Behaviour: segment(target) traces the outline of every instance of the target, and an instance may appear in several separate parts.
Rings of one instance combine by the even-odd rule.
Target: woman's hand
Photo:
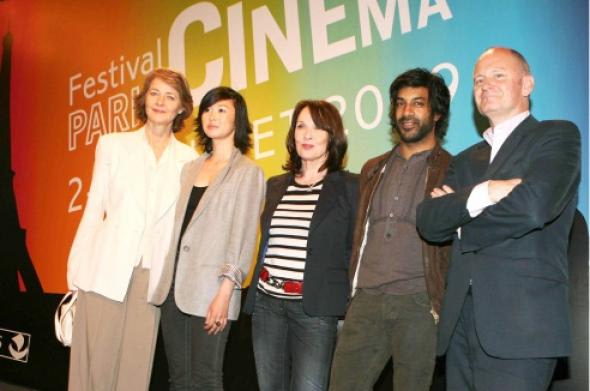
[[[212,301],[208,309],[204,328],[208,333],[210,335],[215,335],[223,331],[227,324],[228,320],[228,314],[229,304],[235,283],[225,277],[217,294]]]

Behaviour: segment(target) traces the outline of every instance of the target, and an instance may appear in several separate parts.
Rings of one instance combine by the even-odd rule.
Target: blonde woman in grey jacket
[[[263,200],[265,187],[263,174],[260,168],[244,155],[250,146],[251,129],[244,99],[240,94],[228,87],[218,87],[208,92],[201,101],[196,122],[199,140],[206,153],[184,167],[181,176],[181,190],[176,212],[172,244],[166,262],[164,272],[156,293],[155,304],[162,304],[162,328],[170,375],[170,390],[196,389],[223,390],[222,377],[223,357],[231,320],[237,319],[239,313],[241,286],[251,264],[257,233],[257,226]]]

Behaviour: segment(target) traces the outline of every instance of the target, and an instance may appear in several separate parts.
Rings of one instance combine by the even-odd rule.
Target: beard
[[[394,130],[397,134],[402,142],[409,144],[416,143],[421,141],[432,131],[434,131],[434,115],[432,115],[422,123],[420,120],[412,116],[404,116],[396,119]],[[415,126],[410,130],[406,130],[398,124],[406,121],[413,121]]]

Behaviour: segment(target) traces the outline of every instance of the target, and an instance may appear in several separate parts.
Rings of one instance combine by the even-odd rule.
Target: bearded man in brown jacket
[[[448,264],[448,246],[435,245],[423,241],[416,229],[416,207],[432,189],[441,185],[452,156],[440,146],[448,126],[450,93],[442,78],[424,69],[416,68],[405,72],[396,78],[390,86],[390,119],[396,144],[391,151],[368,161],[362,169],[360,179],[360,198],[354,235],[350,271],[352,298],[336,348],[332,369],[330,389],[335,391],[372,389],[388,359],[393,356],[394,377],[394,390],[429,390],[435,361],[436,330]]]

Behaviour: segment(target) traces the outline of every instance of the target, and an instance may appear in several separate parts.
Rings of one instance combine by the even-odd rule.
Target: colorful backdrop
[[[445,147],[454,154],[479,140],[486,122],[476,113],[471,94],[473,62],[485,48],[495,45],[510,46],[522,52],[529,61],[537,83],[532,96],[532,111],[538,119],[562,118],[573,121],[581,130],[584,154],[579,209],[588,218],[588,2],[584,0],[307,0],[126,1],[0,0],[0,33],[3,38],[2,84],[5,91],[1,121],[3,209],[11,217],[3,224],[4,244],[20,249],[1,253],[8,284],[16,273],[19,293],[32,290],[52,295],[66,291],[65,273],[68,251],[85,204],[96,141],[101,134],[134,129],[139,125],[132,111],[132,99],[149,70],[162,66],[182,70],[188,77],[196,103],[208,89],[224,83],[240,91],[247,100],[254,131],[253,158],[269,176],[279,173],[285,158],[284,141],[292,109],[298,100],[306,98],[325,98],[335,103],[342,113],[349,138],[348,170],[358,172],[366,160],[391,148],[387,88],[395,76],[407,69],[419,66],[439,71],[447,82],[453,95],[450,124]],[[178,135],[184,142],[195,144],[191,130]],[[27,331],[27,324],[16,330]]]

